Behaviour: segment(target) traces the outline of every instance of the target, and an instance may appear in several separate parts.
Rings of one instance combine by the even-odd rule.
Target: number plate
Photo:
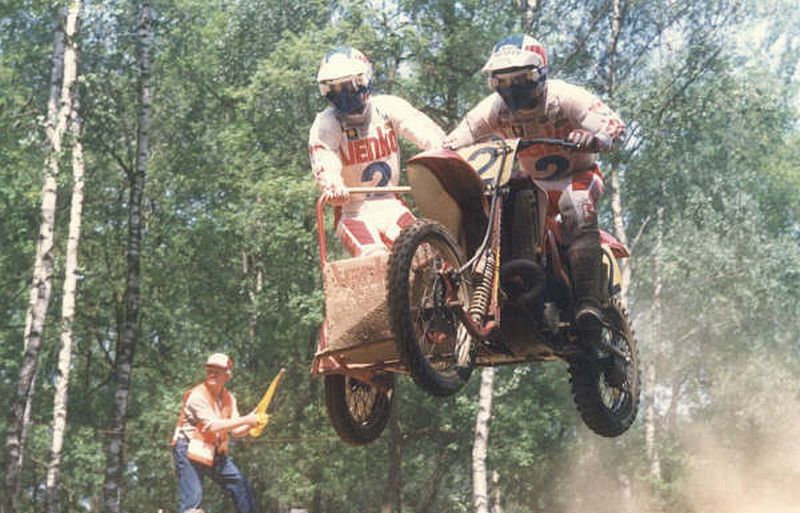
[[[520,139],[509,139],[507,140],[495,140],[479,143],[456,150],[460,156],[470,163],[486,185],[496,187],[507,183],[511,176],[514,159]]]

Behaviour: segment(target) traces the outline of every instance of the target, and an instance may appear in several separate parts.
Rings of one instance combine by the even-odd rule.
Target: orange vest
[[[228,435],[226,430],[214,432],[206,432],[204,424],[199,422],[189,441],[187,455],[190,460],[209,466],[213,465],[214,455],[218,452],[224,454],[228,452]],[[185,419],[185,405],[193,391],[199,390],[204,396],[217,416],[222,419],[230,419],[232,415],[232,407],[233,401],[230,392],[226,389],[222,390],[221,405],[213,398],[205,383],[200,383],[187,391],[183,394],[181,410],[176,426],[172,441],[173,447],[177,442],[179,433]]]

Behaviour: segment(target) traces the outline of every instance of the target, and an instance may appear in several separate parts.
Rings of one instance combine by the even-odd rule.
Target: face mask
[[[369,89],[363,85],[355,89],[349,88],[343,88],[337,92],[331,91],[325,96],[335,107],[338,113],[344,116],[363,113],[365,107]]]
[[[531,85],[522,86],[518,85],[513,85],[509,87],[498,87],[497,91],[511,111],[524,110],[531,110],[537,107],[540,99],[536,93],[537,88]]]

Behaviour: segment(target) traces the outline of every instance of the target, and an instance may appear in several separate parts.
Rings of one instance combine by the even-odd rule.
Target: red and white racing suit
[[[398,135],[410,141],[423,150],[440,147],[445,133],[430,118],[399,97],[388,95],[377,95],[370,98],[362,115],[339,118],[331,105],[316,116],[309,135],[309,151],[312,169],[317,183],[323,192],[337,187],[394,186],[399,184],[400,162]],[[394,194],[388,193],[352,194],[350,200],[337,211],[337,234],[353,256],[367,255],[385,251],[405,226],[413,222],[414,218],[410,211]]]
[[[520,138],[524,140],[545,137],[565,140],[573,130],[584,129],[593,132],[602,143],[602,150],[607,151],[620,144],[626,126],[619,116],[595,96],[583,88],[558,80],[548,80],[546,98],[542,105],[529,112],[511,112],[499,94],[495,93],[487,97],[470,111],[452,133],[446,137],[444,144],[450,147],[466,146],[490,134],[497,134],[507,138]],[[584,296],[595,297],[599,294],[579,289],[581,277],[575,275],[577,267],[592,267],[594,262],[599,262],[599,236],[596,207],[603,192],[603,176],[597,164],[598,154],[573,151],[556,145],[536,145],[521,150],[518,157],[520,168],[547,194],[547,214],[552,217],[561,216],[563,241],[570,249],[570,257],[576,289],[575,293],[579,300]],[[588,283],[587,288],[594,288],[594,283]],[[584,274],[595,272],[587,270]]]

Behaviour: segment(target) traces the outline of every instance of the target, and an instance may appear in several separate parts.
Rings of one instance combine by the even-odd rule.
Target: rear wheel
[[[401,359],[408,369],[415,383],[433,396],[448,396],[460,390],[469,378],[474,364],[471,338],[459,319],[454,301],[466,308],[469,304],[472,286],[468,279],[463,279],[454,272],[464,264],[464,258],[458,245],[443,226],[430,220],[419,220],[404,230],[395,241],[389,261],[388,282],[388,301],[391,325]]]
[[[640,372],[638,356],[638,344],[627,313],[617,299],[613,299],[611,305],[604,314],[609,326],[603,326],[601,336],[604,341],[617,349],[624,357],[592,347],[587,349],[586,353],[570,358],[569,369],[574,400],[582,418],[588,427],[601,436],[614,437],[621,435],[631,426],[637,414],[640,397]]]
[[[338,374],[326,375],[324,379],[326,406],[331,423],[340,438],[351,445],[365,445],[377,439],[384,429],[390,417],[395,379],[393,374],[377,374],[372,383],[349,376]]]

